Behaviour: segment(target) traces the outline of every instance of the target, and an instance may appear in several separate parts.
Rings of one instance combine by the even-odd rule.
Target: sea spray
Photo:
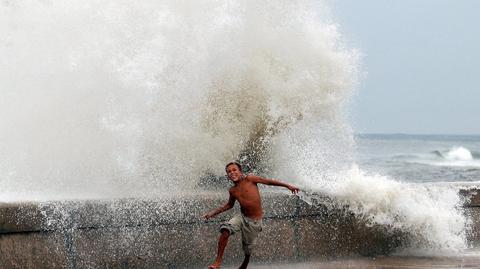
[[[354,162],[354,141],[343,113],[357,79],[358,53],[343,46],[338,26],[332,22],[324,1],[143,1],[136,3],[129,1],[25,1],[1,1],[0,8],[0,89],[2,96],[0,100],[0,200],[45,200],[73,198],[149,196],[194,191],[198,178],[205,173],[222,174],[225,162],[240,157],[261,162],[267,173],[300,185],[303,189],[327,194],[340,205],[348,205],[354,213],[377,224],[412,231],[424,246],[442,249],[462,249],[465,221],[457,209],[458,197],[450,190],[434,191],[378,176],[368,176],[352,166]]]
[[[224,162],[241,157],[277,164],[271,150],[276,147],[275,137],[305,118],[331,129],[329,138],[337,131],[335,126],[342,123],[341,106],[348,98],[354,82],[356,54],[342,46],[337,28],[330,20],[323,2],[307,1],[205,1],[191,2],[165,1],[144,1],[135,4],[125,1],[71,1],[67,2],[7,1],[1,4],[1,30],[4,34],[0,43],[1,63],[1,106],[0,163],[3,197],[15,197],[19,199],[153,195],[165,192],[190,190],[195,188],[197,179],[204,173],[222,174]],[[332,154],[325,162],[325,166],[334,159]]]
[[[460,197],[458,188],[452,185],[426,184],[400,182],[385,176],[365,173],[358,166],[354,165],[348,170],[329,175],[322,174],[323,179],[312,174],[310,178],[314,183],[307,186],[314,186],[308,190],[314,197],[320,195],[325,198],[309,201],[313,204],[325,201],[331,207],[346,208],[348,212],[354,213],[359,220],[363,220],[367,225],[384,227],[393,233],[398,233],[401,238],[401,246],[396,250],[398,254],[417,255],[450,255],[464,251],[467,247],[467,232],[471,223],[465,218],[461,208],[465,201]]]
[[[467,241],[467,233],[470,223],[463,213],[461,208],[465,201],[460,197],[458,188],[452,185],[424,185],[416,183],[401,182],[386,176],[364,172],[355,162],[355,157],[352,151],[355,145],[355,141],[349,134],[348,126],[341,125],[342,121],[337,121],[337,125],[323,126],[319,123],[311,124],[307,122],[312,119],[305,118],[302,122],[290,128],[277,137],[278,144],[275,152],[278,162],[278,176],[285,176],[296,180],[308,194],[303,199],[312,204],[319,202],[338,209],[347,208],[349,212],[354,213],[359,220],[363,220],[368,225],[385,227],[390,233],[398,233],[401,237],[401,248],[396,251],[412,255],[443,255],[463,252],[468,246]]]

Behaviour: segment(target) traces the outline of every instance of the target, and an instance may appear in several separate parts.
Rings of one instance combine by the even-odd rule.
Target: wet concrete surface
[[[360,269],[435,269],[466,268],[471,269],[475,268],[480,269],[480,255],[468,255],[470,256],[450,257],[415,257],[395,256],[371,258],[354,258],[330,261],[309,262],[301,263],[264,264],[257,264],[253,263],[248,267],[251,269],[317,269],[341,269],[345,268]],[[231,269],[238,268],[238,266],[226,266],[225,269]]]
[[[200,216],[211,208],[223,204],[226,198],[219,193],[184,196],[180,199],[175,196],[158,199],[143,199],[128,198],[109,200],[76,200],[68,201],[0,203],[0,269],[92,269],[117,268],[140,269],[181,269],[206,268],[216,253],[219,224],[232,216],[225,214],[212,221],[205,222]],[[259,236],[257,249],[250,268],[319,268],[480,268],[480,251],[476,249],[474,255],[445,254],[452,257],[418,257],[419,253],[413,252],[415,257],[386,256],[373,259],[368,257],[395,254],[403,242],[408,242],[408,233],[388,229],[384,227],[367,225],[363,221],[343,208],[331,208],[325,205],[329,201],[320,200],[312,206],[297,197],[279,193],[264,193],[263,198],[265,212],[264,230]],[[462,208],[471,223],[467,241],[472,248],[480,247],[480,204],[469,202]],[[243,257],[239,235],[232,237],[224,256],[225,268],[237,268]]]

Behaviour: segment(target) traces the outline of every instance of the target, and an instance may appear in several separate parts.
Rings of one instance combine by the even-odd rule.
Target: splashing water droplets
[[[455,208],[459,201],[451,190],[442,190],[438,196],[432,191],[380,177],[364,175],[357,167],[352,170],[354,142],[343,112],[356,81],[358,53],[344,47],[338,27],[331,20],[328,9],[323,1],[189,1],[143,1],[135,3],[122,1],[74,1],[69,3],[36,1],[1,2],[0,7],[0,31],[5,34],[0,39],[0,89],[2,96],[0,103],[0,131],[0,199],[5,200],[43,200],[77,198],[153,196],[168,193],[188,193],[195,189],[198,178],[205,173],[224,174],[223,165],[232,159],[243,158],[254,168],[268,167],[263,172],[294,181],[305,189],[328,194],[340,204],[348,204],[354,212],[380,224],[417,232],[432,245],[458,248],[461,244],[464,220]]]

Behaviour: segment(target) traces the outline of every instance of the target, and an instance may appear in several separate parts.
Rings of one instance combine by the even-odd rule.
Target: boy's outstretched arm
[[[232,208],[233,208],[235,202],[235,198],[229,192],[229,199],[225,205],[203,215],[203,217],[207,220],[214,217],[219,214]]]
[[[292,185],[281,182],[281,181],[263,178],[252,174],[249,174],[247,177],[255,183],[258,183],[266,185],[279,186],[287,188],[294,194],[298,193],[300,189]]]

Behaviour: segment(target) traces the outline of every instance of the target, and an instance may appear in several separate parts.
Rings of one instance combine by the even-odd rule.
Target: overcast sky
[[[337,0],[332,2],[334,15],[350,47],[358,48],[363,54],[362,69],[367,74],[362,80],[352,107],[352,125],[357,133],[403,133],[426,134],[480,134],[480,0]]]

